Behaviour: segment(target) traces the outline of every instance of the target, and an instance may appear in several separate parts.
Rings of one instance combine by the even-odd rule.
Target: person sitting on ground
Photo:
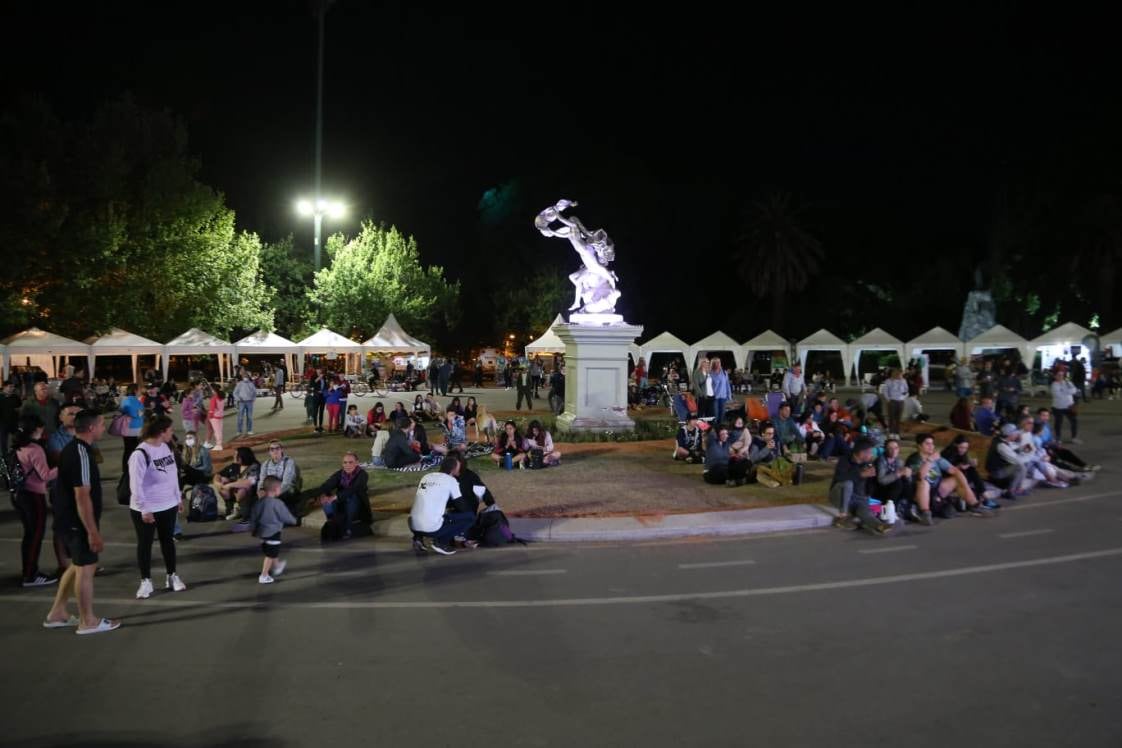
[[[835,459],[849,453],[850,447],[848,439],[849,429],[840,419],[840,415],[838,410],[832,408],[827,411],[826,418],[821,427],[825,437],[819,450],[819,458],[823,460]]]
[[[854,428],[855,419],[853,413],[846,407],[842,407],[837,397],[831,397],[827,403],[827,410],[837,412],[838,420],[848,428]]]
[[[375,436],[386,424],[387,418],[382,401],[377,403],[368,412],[366,418],[366,429],[365,431],[367,436]]]
[[[453,408],[457,414],[461,416],[465,416],[465,410],[461,402],[461,398],[458,396],[454,396],[451,401],[449,407]]]
[[[469,396],[461,414],[464,419],[466,432],[470,434],[474,430],[477,438],[473,441],[479,441],[478,436],[478,426],[477,421],[478,409],[478,405],[475,397]]]
[[[698,418],[696,413],[690,413],[685,422],[680,427],[677,434],[676,443],[672,459],[683,460],[689,464],[704,462],[703,433],[698,424]]]
[[[491,456],[493,461],[498,465],[502,465],[508,457],[512,467],[517,466],[518,469],[524,469],[526,456],[523,439],[514,422],[509,420],[503,425],[503,429],[496,440],[494,450]]]
[[[909,457],[907,463],[915,476],[914,504],[910,510],[909,518],[927,526],[934,525],[931,508],[934,497],[945,501],[954,493],[966,504],[968,516],[981,517],[991,516],[990,511],[983,506],[970,487],[963,473],[938,454],[935,447],[934,437],[928,433],[919,433],[916,438],[918,451]]]
[[[789,450],[795,442],[800,440],[799,428],[799,424],[792,416],[792,407],[790,402],[783,402],[778,409],[778,415],[773,424],[775,428],[776,436],[785,450]]]
[[[209,484],[213,478],[213,469],[210,451],[205,445],[200,443],[196,432],[190,431],[185,434],[184,444],[180,451],[180,485],[185,488],[190,488],[196,485]]]
[[[760,434],[758,438],[754,438],[748,456],[756,475],[757,482],[771,488],[792,483],[792,465],[786,457],[787,452],[785,447],[776,436],[774,424],[765,421],[760,427]]]
[[[1048,453],[1053,463],[1058,466],[1076,472],[1094,472],[1100,470],[1100,465],[1088,463],[1069,449],[1059,444],[1055,439],[1051,429],[1051,410],[1047,408],[1039,408],[1036,415],[1036,425],[1040,427],[1039,438],[1042,446]]]
[[[904,460],[900,454],[901,450],[899,440],[894,438],[889,438],[884,444],[884,453],[877,458],[876,465],[877,471],[876,475],[877,481],[876,498],[880,498],[882,502],[893,501],[899,504],[902,499],[910,498],[913,492],[911,468],[907,467]]]
[[[357,405],[351,404],[348,407],[344,422],[344,437],[357,438],[364,436],[367,424],[365,419],[358,411]]]
[[[341,469],[329,476],[319,489],[319,502],[329,523],[336,525],[334,532],[330,531],[324,532],[320,537],[335,537],[346,539],[356,535],[369,535],[369,528],[373,521],[368,492],[368,474],[360,467],[357,453],[348,450],[343,456]]]
[[[434,453],[442,455],[447,454],[448,450],[446,445],[438,444],[434,445],[430,443],[427,437],[427,431],[421,419],[414,416],[411,420],[411,440],[422,457],[427,457]]]
[[[458,460],[460,466],[458,476],[461,496],[451,502],[451,511],[457,513],[467,513],[475,516],[481,509],[480,502],[486,507],[491,507],[495,505],[495,499],[478,474],[471,470],[463,454],[458,452],[450,455]]]
[[[467,450],[467,442],[466,425],[463,416],[456,412],[456,408],[450,404],[446,409],[444,419],[441,423],[441,429],[444,435],[446,452]]]
[[[412,411],[411,415],[416,418],[423,418],[425,413],[425,396],[419,393],[415,397],[412,408]]]
[[[213,485],[216,493],[225,501],[226,520],[236,520],[240,517],[248,517],[256,496],[260,466],[252,449],[246,445],[236,449],[234,461],[215,476]]]
[[[388,415],[387,420],[391,425],[394,424],[402,417],[408,418],[410,414],[403,402],[397,401]]]
[[[997,414],[994,408],[994,402],[992,397],[985,396],[981,398],[980,405],[973,412],[973,417],[977,432],[985,436],[993,436],[994,432],[994,428],[998,420]]]
[[[418,462],[421,460],[419,450],[413,450],[410,434],[411,421],[408,416],[400,416],[396,421],[394,427],[390,433],[381,454],[382,459],[386,467],[392,469],[399,469]]]
[[[1035,424],[1032,416],[1027,416],[1019,421],[1019,450],[1022,455],[1022,460],[1028,464],[1030,477],[1043,479],[1044,485],[1054,488],[1066,488],[1072,485],[1078,485],[1084,475],[1065,470],[1053,464],[1039,437],[1034,434]]]
[[[743,416],[737,415],[729,425],[729,436],[731,444],[730,451],[730,459],[734,460],[746,460],[752,443],[752,434],[750,430],[747,426]]]
[[[877,475],[877,469],[873,464],[874,442],[866,437],[860,437],[855,441],[853,450],[839,461],[835,469],[829,495],[830,502],[840,511],[834,522],[834,526],[844,529],[855,529],[859,528],[880,536],[887,534],[891,526],[881,521],[873,512],[869,505],[868,485],[870,480]]]
[[[536,452],[541,452],[541,466],[556,466],[560,464],[561,452],[555,448],[551,434],[546,430],[538,420],[532,420],[527,427],[527,431],[524,441],[524,447],[530,456],[529,460],[534,461]]]
[[[497,436],[499,429],[497,421],[484,404],[479,404],[478,413],[476,419],[476,442],[489,444],[493,444]]]
[[[940,452],[940,456],[962,472],[975,495],[981,499],[984,506],[992,509],[1000,507],[994,499],[1001,493],[999,491],[988,496],[985,484],[977,469],[978,464],[976,459],[969,455],[970,443],[969,438],[964,435],[957,435],[951,443]]]
[[[706,483],[717,485],[739,486],[744,483],[751,465],[749,461],[733,459],[732,447],[733,443],[729,427],[723,423],[714,426],[710,431],[710,435],[705,449],[703,479]]]
[[[973,407],[968,397],[960,397],[950,412],[949,419],[952,426],[957,429],[965,431],[974,431]]]
[[[1015,424],[1004,424],[998,435],[992,438],[985,462],[989,482],[1004,490],[1003,497],[1009,500],[1016,500],[1026,495],[1033,484],[1029,481],[1027,464],[1023,462],[1019,453],[1019,432]]]
[[[268,449],[269,458],[260,466],[258,485],[258,494],[261,495],[261,491],[265,477],[274,476],[281,480],[281,489],[278,496],[297,517],[300,513],[299,501],[298,468],[294,460],[287,455],[281,442],[275,439],[269,443]]]
[[[440,420],[444,411],[441,407],[439,402],[435,397],[431,391],[424,395],[423,402],[423,416],[436,421]]]
[[[458,478],[460,466],[459,458],[450,455],[444,458],[437,473],[430,473],[421,478],[410,513],[409,523],[413,533],[413,549],[420,553],[431,550],[442,555],[452,555],[456,551],[450,547],[457,537],[463,537],[475,520],[475,513],[453,511],[451,504],[462,496]]]
[[[821,398],[821,393],[813,402],[808,410],[815,423],[821,426],[826,419],[827,409],[825,401]]]

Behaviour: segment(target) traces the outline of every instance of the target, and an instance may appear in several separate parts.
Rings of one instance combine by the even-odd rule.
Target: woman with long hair
[[[136,384],[129,384],[126,389],[126,394],[119,407],[119,411],[128,417],[128,421],[122,435],[123,441],[122,472],[126,472],[129,456],[138,445],[141,431],[144,424],[145,406],[137,396],[138,389]]]
[[[259,475],[260,465],[252,449],[246,445],[237,448],[234,461],[215,476],[214,489],[225,501],[226,520],[237,520],[239,516],[239,506],[247,519],[255,494]]]
[[[498,435],[492,457],[496,464],[501,465],[508,455],[513,465],[517,465],[519,469],[524,469],[526,454],[524,440],[515,423],[509,420],[504,423],[502,432]]]
[[[541,450],[543,457],[543,465],[548,466],[555,466],[560,464],[561,452],[555,449],[551,435],[538,420],[534,420],[529,423],[524,443],[526,451]]]
[[[44,430],[42,421],[37,415],[29,414],[20,418],[13,440],[13,450],[24,476],[24,483],[19,490],[13,492],[12,499],[23,526],[23,535],[21,545],[22,587],[48,586],[57,582],[58,578],[42,574],[39,570],[38,563],[45,530],[48,511],[46,495],[47,485],[57,477],[57,468],[49,468],[46,454],[40,443]],[[60,556],[58,566],[62,569],[63,563]]]
[[[136,592],[137,599],[148,599],[154,590],[151,578],[152,548],[154,536],[158,535],[166,570],[165,588],[177,592],[185,590],[186,586],[177,573],[175,543],[173,538],[176,516],[183,508],[175,456],[170,447],[174,432],[173,422],[167,415],[160,415],[153,418],[145,425],[142,442],[128,458],[128,472],[131,497],[129,507],[137,538],[137,560],[142,580]]]

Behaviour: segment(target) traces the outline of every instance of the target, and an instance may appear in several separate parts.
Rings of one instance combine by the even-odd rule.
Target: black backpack
[[[189,522],[210,522],[218,519],[218,497],[213,487],[208,484],[198,484],[192,488],[190,496],[190,506],[188,516]]]
[[[509,520],[501,510],[494,509],[482,512],[478,515],[474,524],[467,532],[468,539],[476,540],[481,546],[490,547],[497,547],[517,542],[525,545],[526,541],[515,536],[510,527]]]
[[[126,467],[117,485],[116,494],[118,504],[125,506],[129,506],[131,502],[131,489],[128,470],[126,462]],[[147,452],[138,446],[133,451],[139,451],[143,453],[145,457],[146,465],[150,464],[150,457]]]
[[[22,464],[19,462],[16,450],[12,449],[0,461],[0,470],[2,472],[13,502],[17,500],[23,489],[26,480],[26,476]]]

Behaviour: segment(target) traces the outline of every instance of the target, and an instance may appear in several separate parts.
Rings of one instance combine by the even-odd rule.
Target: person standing
[[[176,549],[173,537],[177,514],[183,510],[175,456],[170,447],[174,432],[173,422],[167,416],[158,416],[146,424],[143,434],[144,440],[128,459],[128,472],[131,497],[129,507],[137,539],[137,560],[142,582],[136,592],[136,599],[148,599],[154,590],[151,578],[152,548],[154,536],[158,535],[166,570],[165,588],[178,592],[187,589],[176,570]]]
[[[723,420],[725,404],[731,397],[731,390],[727,373],[723,371],[721,361],[719,357],[714,356],[710,362],[710,372],[713,388],[713,400],[714,422],[719,423]]]
[[[322,369],[318,367],[315,371],[315,376],[311,383],[311,391],[310,395],[313,399],[314,403],[314,409],[313,424],[317,433],[321,433],[324,431],[323,424],[327,401],[327,394],[330,388],[329,382]]]
[[[699,418],[712,418],[713,384],[710,374],[710,362],[703,354],[691,378],[691,384],[696,401]]]
[[[33,398],[23,403],[20,413],[22,415],[36,415],[44,425],[44,438],[49,438],[58,427],[60,406],[57,400],[50,396],[48,384],[44,382],[36,382],[33,389]]]
[[[144,424],[145,408],[141,401],[137,396],[137,384],[129,384],[126,390],[126,396],[122,401],[118,410],[128,418],[124,431],[122,432],[123,450],[121,463],[123,472],[127,472],[127,463],[129,456],[139,443],[140,434]]]
[[[6,459],[8,452],[10,436],[16,432],[19,426],[20,413],[22,399],[16,391],[15,383],[12,378],[4,382],[3,393],[0,397],[0,454]]]
[[[61,453],[54,504],[55,526],[71,559],[71,564],[60,578],[54,602],[43,623],[44,628],[77,627],[76,633],[80,635],[94,634],[116,630],[121,621],[97,617],[93,612],[94,580],[99,553],[105,548],[99,528],[102,505],[101,478],[92,446],[104,434],[104,423],[100,415],[90,410],[82,410],[75,418],[76,437]],[[80,613],[76,619],[68,613],[67,602],[72,595],[77,598]]]
[[[786,399],[791,405],[793,412],[797,413],[801,412],[801,405],[806,394],[806,385],[801,366],[799,363],[795,363],[785,374],[783,379],[782,388],[783,393]]]
[[[287,372],[281,361],[274,369],[275,403],[274,401],[273,410],[284,409],[283,396],[287,380]]]
[[[189,382],[180,403],[180,414],[184,433],[193,432],[197,433],[200,429],[200,422],[204,416],[202,401],[201,388],[199,382]]]
[[[532,361],[530,365],[530,374],[532,382],[532,393],[534,399],[539,399],[539,390],[542,384],[544,368],[540,356],[536,356]]]
[[[264,557],[262,570],[258,580],[260,584],[270,584],[276,581],[274,577],[282,574],[286,567],[286,562],[280,558],[281,534],[284,527],[296,525],[300,523],[278,497],[281,489],[281,481],[273,475],[263,481],[261,499],[253,506],[248,524],[253,536],[262,539],[261,547]]]
[[[1077,387],[1065,379],[1062,370],[1056,370],[1051,387],[1053,420],[1055,424],[1054,435],[1056,441],[1061,443],[1063,423],[1065,416],[1070,420],[1072,436],[1071,442],[1075,444],[1083,443],[1078,438],[1078,424],[1074,397],[1077,391]]]
[[[223,450],[223,420],[225,404],[225,399],[222,393],[218,388],[214,388],[207,403],[207,411],[208,437],[204,446],[208,449]]]
[[[550,376],[550,386],[549,401],[551,412],[558,415],[564,411],[565,403],[565,376],[561,367],[556,366]]]
[[[248,372],[243,372],[242,377],[234,389],[234,398],[237,404],[237,438],[244,434],[253,436],[253,412],[256,396],[256,387],[251,380]],[[243,433],[243,422],[245,427]]]
[[[483,386],[484,369],[481,359],[476,359],[474,370],[474,384],[475,388],[482,388]]]
[[[523,399],[525,399],[528,411],[532,411],[533,405],[532,379],[528,367],[520,367],[516,374],[517,393],[516,410],[521,410]]]
[[[889,379],[884,386],[884,395],[888,402],[888,427],[890,435],[898,439],[900,435],[902,418],[905,402],[908,397],[908,386],[900,369],[893,369]]]
[[[47,485],[57,477],[57,468],[49,468],[46,455],[39,441],[42,435],[42,424],[36,416],[30,415],[23,418],[14,434],[14,453],[24,474],[24,484],[16,491],[12,491],[12,502],[18,512],[24,530],[21,545],[22,587],[48,586],[57,582],[57,578],[40,573],[38,563],[45,530],[48,511],[46,495]],[[63,563],[59,558],[59,569]]]

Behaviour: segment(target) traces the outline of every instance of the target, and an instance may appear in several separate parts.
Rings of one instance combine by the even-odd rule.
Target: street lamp
[[[321,247],[322,223],[324,215],[336,220],[345,217],[347,210],[346,205],[341,202],[320,198],[315,200],[301,199],[296,202],[296,212],[302,216],[314,218],[314,266],[317,271],[320,267],[321,261]]]

